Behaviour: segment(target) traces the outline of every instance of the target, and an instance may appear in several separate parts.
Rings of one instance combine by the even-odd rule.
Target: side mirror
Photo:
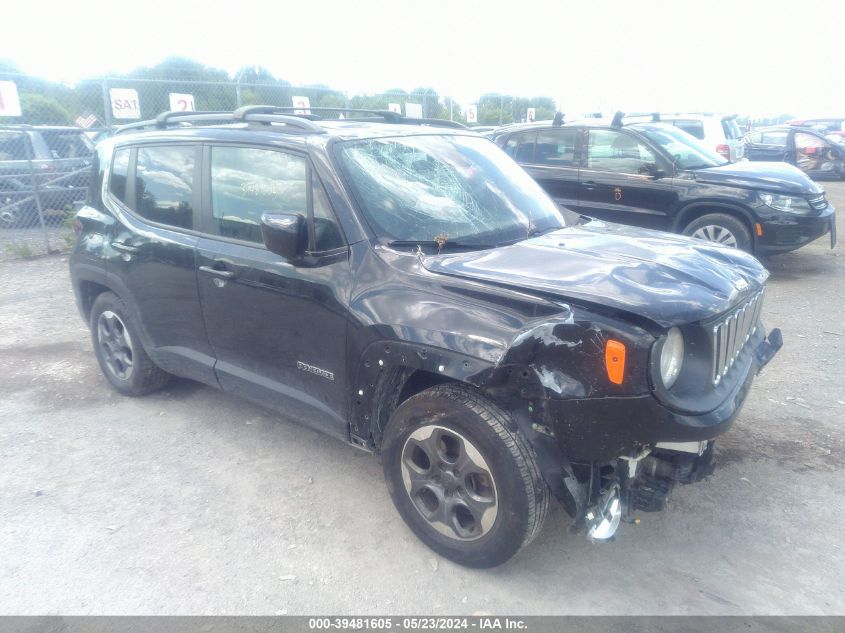
[[[666,170],[657,166],[657,164],[653,163],[644,163],[640,169],[639,172],[645,175],[647,175],[653,179],[657,179],[662,178],[666,175]]]
[[[261,231],[264,244],[268,250],[292,262],[297,260],[304,254],[307,247],[307,233],[305,217],[298,213],[263,213],[261,217]]]

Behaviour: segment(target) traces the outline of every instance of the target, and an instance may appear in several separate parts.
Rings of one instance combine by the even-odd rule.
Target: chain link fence
[[[75,204],[86,197],[93,143],[88,133],[77,127],[26,127],[0,126],[0,258],[25,258],[68,249],[72,242],[71,220]]]

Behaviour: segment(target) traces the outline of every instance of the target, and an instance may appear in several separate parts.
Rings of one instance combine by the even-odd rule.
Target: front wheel
[[[740,249],[748,252],[752,252],[752,240],[750,231],[742,221],[730,215],[717,213],[702,216],[689,223],[683,230],[684,235]]]
[[[507,414],[475,390],[463,385],[450,384],[436,386],[417,394],[400,405],[392,415],[384,436],[383,470],[393,502],[405,522],[426,545],[444,557],[469,567],[488,568],[506,562],[539,533],[548,509],[549,491],[541,477],[533,453]]]

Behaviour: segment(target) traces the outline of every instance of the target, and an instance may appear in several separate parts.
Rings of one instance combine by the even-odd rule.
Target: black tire
[[[144,349],[138,334],[137,321],[132,313],[118,296],[111,292],[102,292],[95,300],[91,310],[89,324],[95,353],[102,372],[117,392],[129,396],[141,396],[159,390],[168,382],[170,375],[155,365]]]
[[[385,431],[382,452],[384,475],[395,506],[406,523],[422,541],[441,556],[468,567],[489,568],[505,563],[540,532],[548,510],[550,492],[542,478],[533,453],[508,414],[472,388],[458,384],[446,384],[430,388],[406,400],[394,412]],[[404,459],[419,449],[423,464],[429,458],[429,471],[411,473]],[[418,484],[403,479],[403,473],[428,481],[444,495],[433,494],[428,483],[412,499],[411,492]],[[469,474],[453,469],[447,482],[444,472],[451,463],[460,466],[463,460],[458,454],[463,450],[470,457]],[[483,498],[487,507],[479,522],[464,503]],[[435,516],[442,506],[444,516],[452,516],[451,525],[431,521],[422,515],[423,509]],[[427,434],[432,429],[429,439],[435,446],[424,447],[411,434]],[[447,444],[460,447],[447,458],[442,451]],[[494,506],[495,513],[485,528],[484,517]],[[423,502],[435,497],[437,505],[435,511]],[[435,472],[438,462],[445,470]],[[488,467],[490,479],[483,475]]]
[[[697,237],[735,247],[746,252],[753,252],[753,244],[750,231],[743,221],[731,215],[720,213],[714,213],[698,217],[687,225],[683,231],[684,235]],[[724,242],[725,235],[730,235],[735,243]],[[712,234],[712,238],[704,237],[704,233]],[[712,227],[712,231],[707,230]],[[700,235],[695,235],[698,231]]]

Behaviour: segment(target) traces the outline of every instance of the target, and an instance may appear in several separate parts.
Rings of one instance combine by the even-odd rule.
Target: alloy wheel
[[[133,369],[133,352],[132,341],[124,323],[117,314],[109,310],[101,312],[97,322],[97,339],[104,362],[111,373],[120,380],[127,380],[131,377]]]
[[[695,238],[713,242],[736,248],[737,246],[737,240],[733,233],[725,227],[717,225],[706,225],[697,229],[691,236]]]
[[[401,455],[402,476],[406,491],[418,512],[435,530],[448,537],[463,541],[475,540],[487,534],[495,522],[498,511],[498,504],[496,486],[490,467],[475,445],[462,435],[451,429],[436,425],[426,425],[414,431],[406,440]]]

